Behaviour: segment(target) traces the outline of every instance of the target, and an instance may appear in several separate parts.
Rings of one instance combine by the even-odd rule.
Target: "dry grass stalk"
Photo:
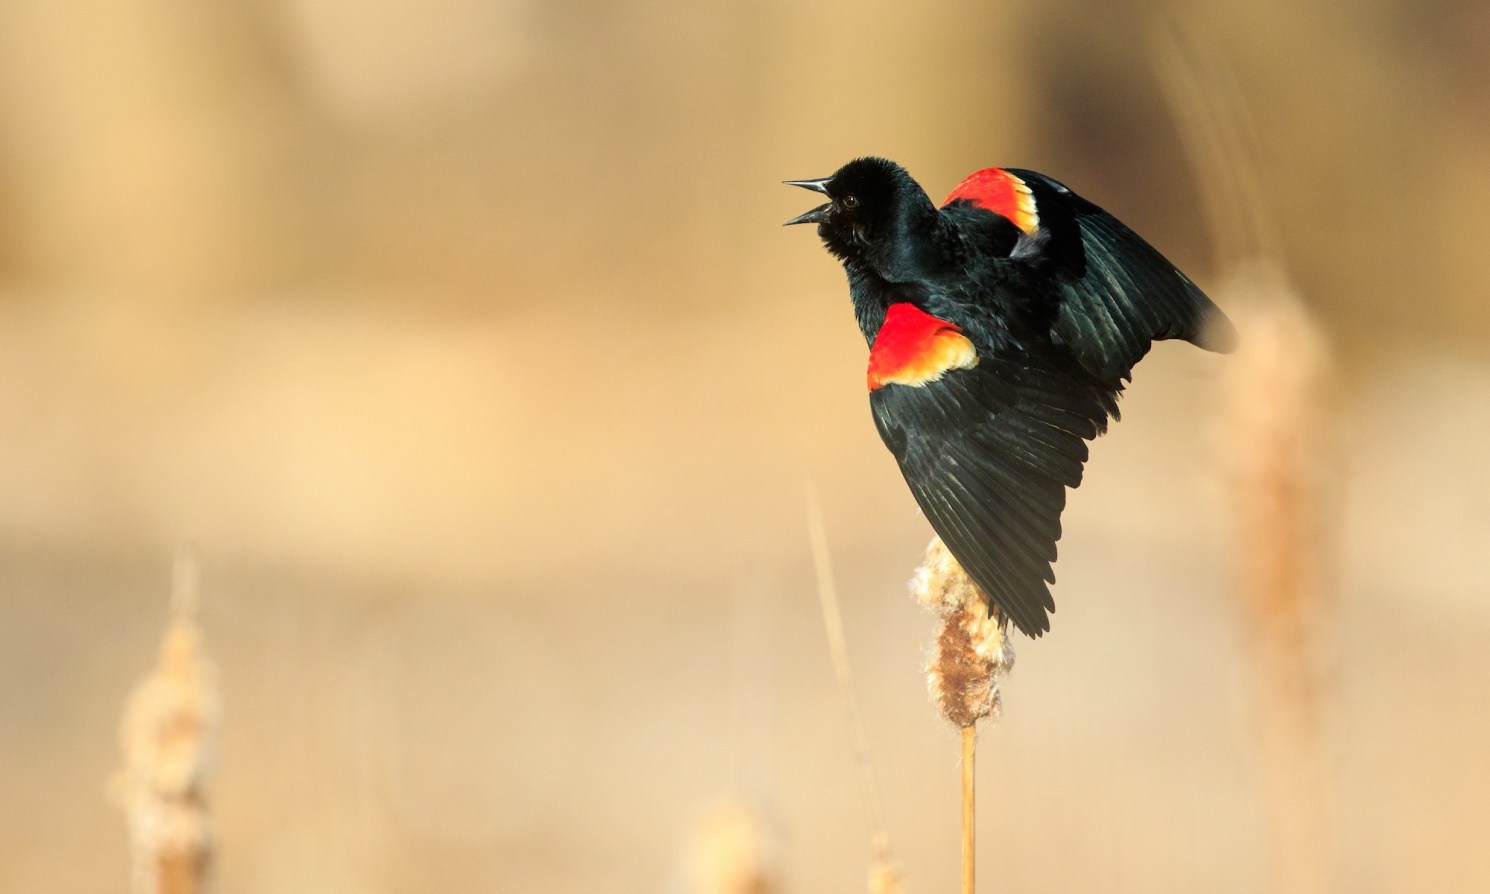
[[[938,538],[932,540],[909,588],[918,603],[939,615],[943,621],[926,668],[929,692],[940,713],[961,730],[962,762],[962,854],[961,881],[964,894],[975,891],[975,780],[976,722],[989,716],[996,723],[1002,710],[1000,683],[1013,666],[1014,652],[1008,638],[1006,621]]]
[[[731,800],[720,803],[708,812],[696,830],[689,851],[687,890],[693,894],[769,894],[780,891],[777,854],[774,842],[755,812],[739,802]]]
[[[889,836],[876,780],[867,736],[859,710],[836,588],[834,581],[821,508],[810,482],[807,487],[807,499],[809,534],[816,575],[818,594],[832,661],[849,722],[851,745],[855,763],[859,769],[863,797],[869,817],[872,859],[867,880],[870,894],[898,894],[903,890],[900,875],[891,855]]]
[[[184,555],[177,560],[172,613],[162,641],[158,665],[135,686],[127,701],[120,732],[125,762],[117,788],[127,820],[133,863],[131,890],[136,894],[199,894],[207,889],[214,839],[206,799],[205,784],[220,714],[215,669],[205,653],[196,616],[196,573],[193,559]]]

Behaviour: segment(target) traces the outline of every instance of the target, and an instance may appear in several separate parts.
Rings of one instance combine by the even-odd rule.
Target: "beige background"
[[[918,664],[932,624],[903,594],[929,533],[873,431],[862,395],[863,355],[840,272],[807,232],[777,226],[808,205],[778,180],[823,175],[858,153],[898,158],[938,197],[971,169],[998,163],[1043,169],[1117,213],[1229,303],[1197,179],[1157,68],[1167,21],[1233,74],[1287,268],[1337,345],[1344,443],[1337,605],[1322,637],[1330,869],[1338,891],[1483,891],[1490,887],[1490,609],[1482,561],[1490,538],[1490,262],[1490,23],[1484,3],[1258,1],[1243,5],[752,3],[256,0],[230,4],[16,1],[0,10],[0,891],[121,891],[129,873],[122,819],[107,797],[124,694],[155,657],[177,543],[194,541],[203,562],[203,624],[221,675],[225,714],[213,793],[221,892],[653,891],[678,885],[691,828],[716,800],[740,796],[767,817],[786,891],[861,891],[869,839],[812,583],[803,495],[806,477],[820,491],[893,842],[912,892],[949,891],[956,876],[956,741],[925,704]],[[1215,409],[1225,359],[1164,344],[1146,362],[1067,510],[1053,636],[1021,644],[1002,725],[985,736],[980,770],[982,875],[988,891],[1267,891],[1273,877],[1243,634],[1230,594],[1232,521],[1218,468],[1231,430]]]

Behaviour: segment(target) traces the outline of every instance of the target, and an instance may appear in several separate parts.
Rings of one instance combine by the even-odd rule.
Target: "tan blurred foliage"
[[[779,816],[784,890],[857,890],[867,836],[812,589],[799,486],[804,468],[819,482],[866,721],[908,890],[949,890],[956,873],[956,747],[920,691],[925,620],[902,591],[927,534],[862,406],[862,353],[838,270],[805,233],[776,226],[804,208],[778,180],[825,175],[853,154],[880,153],[904,162],[934,194],[989,163],[1037,167],[1118,213],[1210,288],[1219,284],[1198,188],[1149,51],[1157,21],[1178,20],[1233,71],[1287,268],[1336,345],[1346,435],[1339,596],[1325,706],[1332,873],[1343,891],[1472,891],[1490,887],[1481,844],[1490,827],[1489,609],[1479,559],[1490,536],[1490,483],[1479,455],[1490,438],[1490,270],[1479,242],[1490,229],[1490,23],[1483,3],[1020,4],[765,4],[276,0],[221,4],[0,3],[0,811],[0,890],[104,890],[128,879],[128,840],[106,796],[119,705],[156,648],[166,558],[183,538],[201,545],[204,626],[220,673],[224,710],[215,810],[218,891],[655,891],[674,871],[691,817],[732,790]],[[982,861],[1003,890],[1262,890],[1268,871],[1263,801],[1242,694],[1242,637],[1227,597],[1227,530],[1211,423],[1220,358],[1165,344],[1147,360],[1066,515],[1053,635],[1026,647],[1003,693],[1007,715],[980,750]]]

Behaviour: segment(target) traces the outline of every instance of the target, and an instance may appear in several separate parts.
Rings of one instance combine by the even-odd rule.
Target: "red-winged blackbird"
[[[817,223],[819,236],[846,269],[856,319],[869,345],[868,385],[874,422],[926,516],[947,547],[1003,614],[1031,637],[1046,632],[1054,606],[1049,591],[1067,488],[1079,486],[1090,441],[1118,416],[1117,399],[1134,366],[1157,339],[1182,338],[1210,351],[1234,350],[1236,332],[1224,314],[1158,251],[1108,213],[1049,177],[1027,170],[988,168],[966,178],[939,209],[904,169],[889,160],[862,157],[823,179],[787,182],[827,195],[830,201],[786,223]]]

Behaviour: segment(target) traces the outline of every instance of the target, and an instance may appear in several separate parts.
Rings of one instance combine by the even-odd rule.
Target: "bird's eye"
[[[842,197],[840,201],[843,207],[850,209],[858,207],[860,203],[859,198],[853,194],[847,194]]]

